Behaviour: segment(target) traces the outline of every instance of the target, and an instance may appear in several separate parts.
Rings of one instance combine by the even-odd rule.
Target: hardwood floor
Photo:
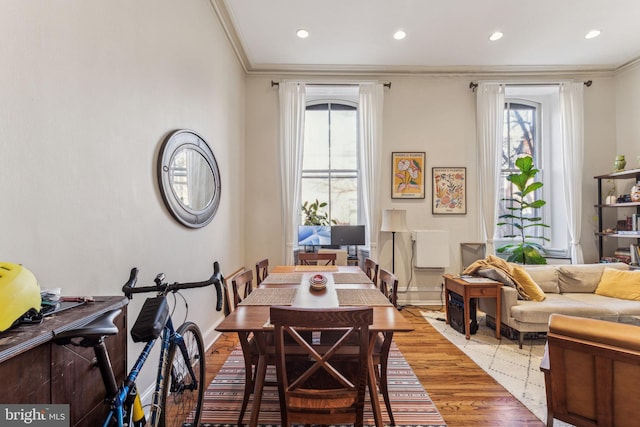
[[[394,340],[425,388],[449,427],[470,426],[512,427],[517,426],[545,426],[540,420],[461,351],[438,333],[420,314],[421,307],[407,306],[400,312],[415,325],[415,331],[408,333],[399,333],[394,335]],[[235,334],[224,334],[207,352],[207,383],[211,382],[231,351],[239,343]]]

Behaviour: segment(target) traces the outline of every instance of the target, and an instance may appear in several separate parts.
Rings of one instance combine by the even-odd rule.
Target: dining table
[[[378,336],[383,336],[384,345],[389,348],[394,332],[409,332],[415,329],[412,325],[389,301],[361,269],[357,266],[319,266],[297,265],[295,266],[277,266],[272,269],[258,287],[227,316],[220,323],[215,329],[220,332],[235,332],[243,339],[252,334],[257,344],[259,356],[255,376],[250,426],[257,426],[267,367],[268,353],[267,336],[274,331],[269,321],[271,306],[288,306],[302,308],[331,308],[351,306],[371,306],[373,311],[373,322],[370,326],[370,345],[368,363],[368,383],[375,426],[383,426],[380,404],[376,382],[375,367],[372,356],[373,346]],[[322,276],[325,286],[322,290],[311,286],[314,276]]]

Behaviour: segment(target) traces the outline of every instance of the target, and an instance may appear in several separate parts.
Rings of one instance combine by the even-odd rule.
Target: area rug
[[[396,425],[401,426],[430,427],[447,427],[445,422],[402,354],[394,344],[391,345],[388,369],[389,392]],[[236,426],[244,389],[244,365],[241,348],[237,347],[230,355],[205,393],[201,427]],[[278,426],[280,422],[280,415],[277,388],[268,386],[264,388],[259,419],[260,426]],[[367,392],[367,401],[365,405],[364,421],[365,425],[374,426],[374,420]],[[383,422],[388,425],[389,419],[381,396]],[[275,378],[275,367],[269,365],[266,379]],[[250,411],[252,400],[243,419],[247,425],[251,416]]]
[[[540,364],[544,351],[546,337],[542,336],[536,339],[525,339],[522,350],[517,342],[504,337],[499,340],[495,337],[495,331],[486,326],[484,316],[479,311],[477,320],[479,325],[478,331],[467,340],[464,335],[445,323],[445,313],[434,311],[421,311],[424,318],[441,334],[462,351],[542,421],[546,423],[546,398],[544,380],[544,375],[540,370]],[[569,426],[571,425],[555,420],[554,426]]]

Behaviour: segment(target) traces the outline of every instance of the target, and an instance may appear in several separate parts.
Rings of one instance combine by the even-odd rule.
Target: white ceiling
[[[640,0],[328,0],[210,0],[221,18],[241,60],[248,72],[301,71],[324,72],[414,72],[591,71],[614,70],[640,57]],[[497,29],[505,34],[501,40],[491,43],[487,37]],[[585,34],[592,29],[601,30],[601,36],[591,40],[584,39]],[[311,35],[305,39],[296,38],[295,31],[301,28],[307,29]],[[404,40],[395,40],[392,33],[401,28],[408,34]]]

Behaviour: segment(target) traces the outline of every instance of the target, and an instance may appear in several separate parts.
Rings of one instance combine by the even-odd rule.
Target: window
[[[359,224],[359,171],[357,135],[357,107],[355,103],[344,101],[337,102],[324,100],[309,102],[306,108],[301,197],[302,202],[319,200],[327,203],[327,210],[330,219],[334,220],[339,224]]]
[[[538,139],[537,125],[539,121],[540,104],[522,100],[506,99],[504,114],[503,144],[500,174],[501,178],[500,185],[500,198],[512,198],[517,188],[506,179],[510,174],[520,172],[515,165],[516,158],[526,155],[531,156],[535,167],[540,170],[536,178],[539,182],[544,174],[537,154],[540,143]],[[515,229],[507,225],[499,227],[497,231],[501,237],[520,233]],[[499,215],[512,213],[506,209],[513,206],[507,201],[501,201],[499,209]],[[544,231],[543,227],[532,227],[527,234],[542,236]],[[543,198],[541,189],[528,197],[529,201]],[[540,216],[541,212],[523,212],[528,216]],[[535,242],[542,243],[541,239]]]
[[[514,189],[505,176],[518,171],[514,162],[521,155],[530,155],[533,159],[535,167],[540,170],[535,178],[544,184],[534,197],[538,199],[543,199],[548,203],[536,213],[551,228],[533,227],[528,230],[528,234],[543,235],[551,241],[535,240],[546,248],[548,256],[566,257],[568,253],[569,237],[564,202],[562,192],[562,185],[557,185],[562,180],[560,157],[560,133],[559,90],[557,86],[506,86],[505,99],[502,158],[500,168],[501,178],[500,198],[509,198]],[[505,235],[516,234],[505,225],[495,228],[497,248],[508,241]],[[506,202],[501,201],[498,215],[506,213]]]

